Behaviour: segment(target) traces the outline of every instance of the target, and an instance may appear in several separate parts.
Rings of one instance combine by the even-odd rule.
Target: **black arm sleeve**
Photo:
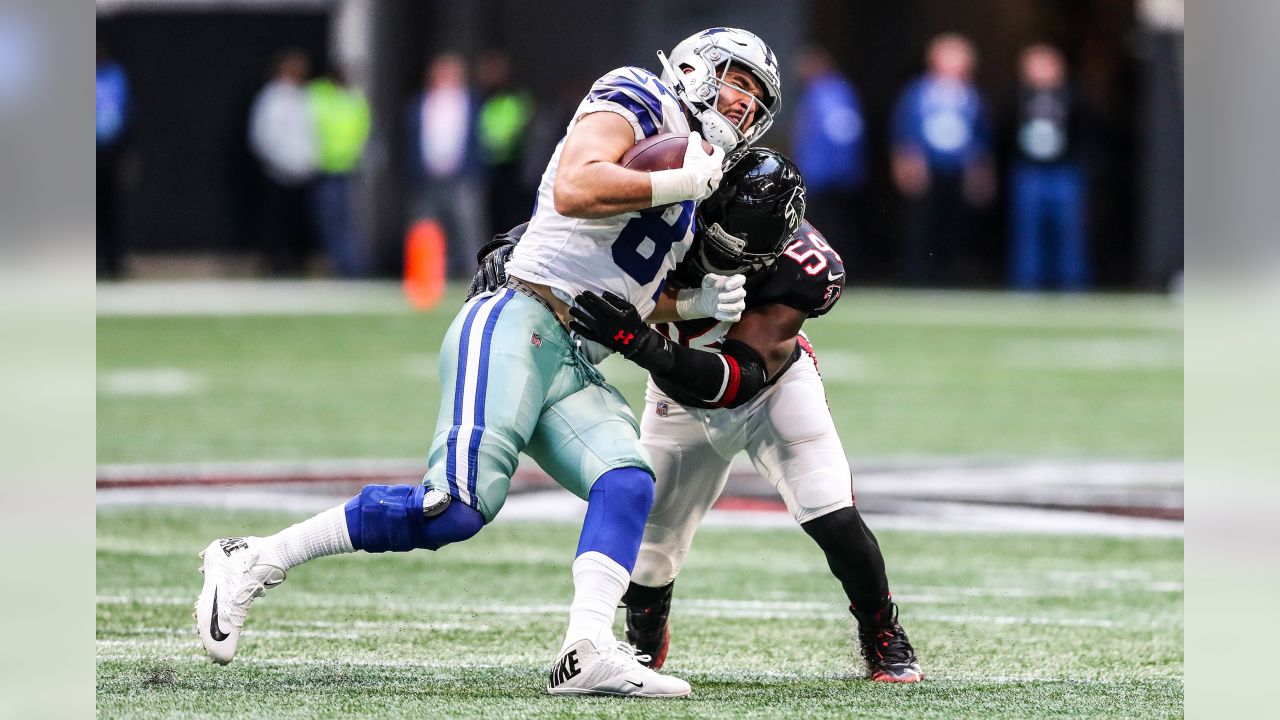
[[[658,354],[639,363],[666,383],[706,403],[719,407],[738,407],[755,397],[766,384],[767,378],[764,360],[754,348],[740,341],[730,339],[723,342],[721,354],[689,348],[669,341],[664,343],[666,352]]]

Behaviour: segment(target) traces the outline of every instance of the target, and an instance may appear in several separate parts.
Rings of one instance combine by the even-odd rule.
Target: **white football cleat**
[[[202,645],[215,662],[225,665],[234,658],[247,611],[254,599],[264,594],[267,589],[277,585],[285,579],[285,572],[279,567],[256,564],[259,556],[258,538],[226,538],[213,541],[200,555],[203,559],[204,585],[196,602],[194,616]]]
[[[641,661],[649,659],[629,644],[620,641],[597,649],[591,641],[583,639],[568,647],[553,664],[547,688],[549,693],[555,695],[605,695],[662,698],[686,697],[691,693],[691,686],[681,679],[660,674],[643,665]]]

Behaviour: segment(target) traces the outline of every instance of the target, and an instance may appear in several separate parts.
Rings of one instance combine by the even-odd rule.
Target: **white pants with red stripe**
[[[853,504],[852,482],[847,460],[827,405],[824,388],[812,357],[806,352],[772,385],[744,405],[731,409],[695,409],[679,405],[649,381],[641,427],[641,442],[650,456],[656,479],[656,499],[647,522],[633,581],[655,588],[675,580],[685,559],[697,528],[726,485],[732,457],[744,450],[759,473],[777,489],[794,519],[800,524]]]

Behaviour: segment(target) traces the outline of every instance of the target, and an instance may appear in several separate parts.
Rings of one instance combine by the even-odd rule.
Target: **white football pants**
[[[632,581],[648,587],[659,587],[675,580],[686,557],[696,529],[725,486],[732,458],[745,449],[758,472],[777,489],[794,519],[800,524],[853,504],[852,482],[847,459],[830,414],[822,382],[811,356],[805,352],[776,382],[746,404],[732,409],[695,409],[678,405],[650,381],[646,393],[646,406],[641,423],[641,442],[650,456],[656,479],[656,499],[648,519]]]

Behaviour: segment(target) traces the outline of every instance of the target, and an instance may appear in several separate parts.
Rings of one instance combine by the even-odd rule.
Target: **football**
[[[687,133],[662,133],[644,139],[638,142],[623,155],[621,164],[627,168],[643,171],[655,171],[679,168],[683,166],[683,160],[689,137]],[[713,146],[703,139],[703,149],[708,153],[713,152]]]

